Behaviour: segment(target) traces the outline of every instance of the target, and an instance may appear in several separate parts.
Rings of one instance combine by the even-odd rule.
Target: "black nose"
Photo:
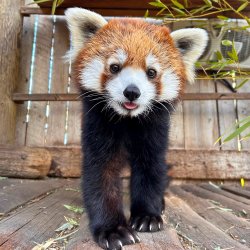
[[[128,86],[127,86],[123,93],[126,98],[130,101],[132,102],[133,101],[139,98],[141,94],[139,88],[136,86],[132,84]]]

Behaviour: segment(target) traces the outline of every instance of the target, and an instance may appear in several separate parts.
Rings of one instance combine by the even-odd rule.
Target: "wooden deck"
[[[0,250],[15,249],[83,249],[90,250],[99,249],[93,241],[87,228],[88,223],[85,213],[81,211],[81,193],[79,189],[80,179],[57,179],[35,180],[5,179],[0,178]],[[239,250],[250,249],[250,191],[248,187],[243,188],[226,185],[219,188],[212,183],[195,185],[187,184],[179,186],[172,184],[165,196],[166,204],[166,211],[164,215],[165,226],[163,231],[156,233],[147,233],[139,234],[142,243],[124,247],[125,250],[168,249],[172,250],[191,249],[211,249],[216,250],[235,249]],[[128,181],[124,179],[124,198],[125,208],[128,216],[128,193],[126,189]],[[72,223],[81,225],[71,226]],[[71,223],[65,223],[71,219]],[[57,230],[62,226],[61,231]]]

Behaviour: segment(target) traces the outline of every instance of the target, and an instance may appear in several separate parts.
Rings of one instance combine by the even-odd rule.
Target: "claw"
[[[143,224],[141,224],[138,230],[139,231],[141,231],[143,227]]]
[[[109,249],[109,244],[107,240],[106,241],[106,248]]]
[[[119,239],[118,242],[122,250],[123,245],[121,241]]]
[[[138,243],[140,242],[140,239],[138,235],[136,234],[134,235],[136,239],[137,244]]]
[[[131,235],[129,235],[129,237],[133,243],[134,244],[135,244],[135,240],[133,236]]]

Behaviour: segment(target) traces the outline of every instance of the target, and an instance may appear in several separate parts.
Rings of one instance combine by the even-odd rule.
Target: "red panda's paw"
[[[124,245],[128,245],[133,244],[140,242],[140,238],[134,230],[127,226],[118,226],[112,230],[102,231],[98,234],[100,235],[95,238],[97,238],[97,242],[101,248],[108,250],[121,250]]]
[[[140,216],[132,217],[130,220],[130,224],[132,228],[133,229],[140,232],[154,232],[159,231],[163,229],[163,221],[161,217],[162,216],[151,216],[147,215],[145,216]]]

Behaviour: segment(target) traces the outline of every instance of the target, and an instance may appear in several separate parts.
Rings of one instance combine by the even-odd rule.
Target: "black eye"
[[[120,70],[120,65],[116,64],[111,64],[110,67],[110,72],[113,74],[115,74],[119,72]]]
[[[148,77],[152,79],[156,77],[157,73],[155,69],[148,69],[147,72],[146,71]]]

